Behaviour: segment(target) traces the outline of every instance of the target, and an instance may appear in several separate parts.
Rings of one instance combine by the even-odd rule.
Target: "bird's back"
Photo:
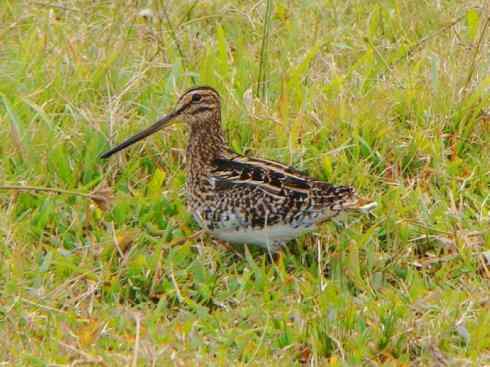
[[[297,170],[277,162],[241,156],[227,149],[222,155],[212,161],[206,172],[188,184],[188,204],[198,223],[219,238],[230,242],[256,244],[266,247],[273,247],[296,237],[302,232],[312,229],[317,224],[356,204],[357,198],[353,188],[342,186],[336,187],[328,183],[316,180]]]

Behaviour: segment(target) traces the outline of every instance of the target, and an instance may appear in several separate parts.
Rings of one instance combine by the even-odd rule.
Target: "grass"
[[[384,1],[342,0],[273,2],[221,1],[146,2],[38,1],[4,0],[0,9],[0,253],[0,365],[45,366],[87,364],[113,366],[188,365],[438,366],[490,365],[490,222],[489,40],[486,1]],[[99,153],[149,124],[169,109],[192,80],[216,87],[222,93],[224,122],[231,147],[240,152],[287,162],[333,183],[353,184],[361,194],[377,199],[379,206],[370,216],[353,215],[327,225],[291,244],[276,263],[269,263],[267,254],[252,248],[227,250],[208,237],[194,235],[199,230],[186,210],[183,197],[185,129],[181,126],[154,137],[107,161],[98,160]],[[60,191],[20,191],[11,185],[42,187]]]

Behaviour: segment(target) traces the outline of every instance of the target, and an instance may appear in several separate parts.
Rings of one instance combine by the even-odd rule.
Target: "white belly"
[[[272,250],[282,243],[284,243],[297,237],[302,233],[313,228],[300,227],[296,228],[291,226],[280,224],[278,224],[262,229],[253,230],[255,229],[225,230],[217,230],[212,232],[212,235],[221,240],[236,244],[250,244],[257,245]]]
[[[332,216],[331,212],[312,213],[309,218],[304,218],[298,222],[294,222],[290,225],[286,224],[274,224],[261,229],[252,229],[248,223],[244,221],[244,218],[232,212],[222,214],[218,228],[210,229],[203,219],[200,210],[194,211],[194,218],[202,228],[207,228],[212,235],[218,239],[235,244],[247,244],[260,246],[274,253],[280,246],[306,232],[313,230],[316,224]]]

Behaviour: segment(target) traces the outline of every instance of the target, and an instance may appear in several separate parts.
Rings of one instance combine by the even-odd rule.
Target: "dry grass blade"
[[[25,154],[20,131],[20,125],[17,117],[13,110],[11,105],[9,101],[6,96],[5,96],[0,93],[0,96],[2,99],[3,104],[6,110],[8,116],[10,120],[10,134],[16,150],[22,160],[25,160]]]
[[[272,0],[266,0],[266,11],[264,17],[263,33],[262,38],[262,42],[260,52],[260,58],[258,76],[256,93],[257,97],[262,99],[266,99],[267,83],[267,74],[268,56],[270,39],[272,16]]]
[[[93,356],[90,354],[80,349],[68,344],[61,341],[59,341],[60,346],[76,354],[81,355],[82,359],[74,361],[71,365],[84,364],[95,364],[103,366],[108,366],[102,357],[98,356]]]
[[[105,186],[102,186],[90,193],[78,192],[80,191],[67,190],[59,188],[38,186],[22,185],[0,185],[0,191],[30,192],[44,192],[64,195],[68,195],[77,196],[90,199],[102,210],[108,210],[113,199],[113,195],[111,189]]]
[[[141,316],[137,311],[135,314],[134,312],[134,317],[136,324],[136,334],[133,351],[132,367],[136,367],[138,364],[138,358],[140,345],[140,341],[141,321]]]
[[[169,16],[165,2],[162,2],[161,7],[163,14],[165,18],[166,24],[176,48],[182,60],[183,66],[187,65],[187,59],[185,55],[182,47],[180,43],[171,20]],[[196,84],[196,80],[195,77],[191,74],[190,76],[192,83]],[[190,10],[191,12],[192,10],[193,6]]]
[[[485,14],[485,21],[476,44],[474,46],[474,51],[472,57],[471,62],[465,82],[462,90],[463,92],[463,99],[467,94],[468,90],[475,71],[475,67],[479,52],[480,52],[482,44],[489,26],[490,20],[490,14],[487,13],[490,8],[489,4],[485,10],[484,8]]]
[[[52,3],[37,1],[32,1],[32,4],[36,5],[40,7],[53,8],[63,10],[65,11],[80,12],[80,10],[72,7],[68,7],[64,5]]]

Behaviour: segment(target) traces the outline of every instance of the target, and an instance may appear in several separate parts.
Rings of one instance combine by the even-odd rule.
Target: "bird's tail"
[[[340,207],[337,209],[348,210],[359,210],[363,212],[368,212],[378,206],[376,202],[368,198],[364,198],[359,196],[353,188],[349,187],[343,187],[343,194],[337,204]]]

